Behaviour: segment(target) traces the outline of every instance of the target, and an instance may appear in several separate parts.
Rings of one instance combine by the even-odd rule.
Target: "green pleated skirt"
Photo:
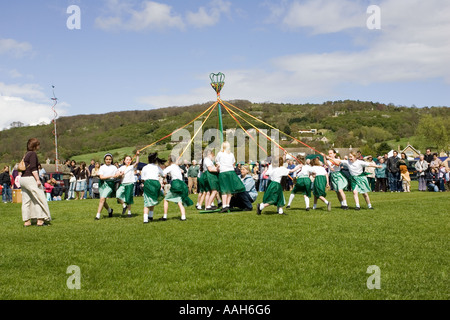
[[[202,176],[204,176],[203,178],[204,188],[206,192],[210,192],[215,190],[219,192],[220,192],[220,188],[218,174],[216,173],[212,173],[208,171],[205,171]]]
[[[151,207],[156,205],[160,203],[164,198],[164,194],[161,188],[160,182],[156,180],[145,180],[144,183],[144,191],[143,195],[144,199],[144,207]]]
[[[321,196],[326,197],[326,190],[327,180],[326,176],[320,175],[315,177],[312,190],[315,197],[319,198]]]
[[[371,190],[367,177],[367,173],[364,173],[358,176],[351,176],[350,180],[353,192],[354,191],[356,191],[361,194],[369,192],[371,192]]]
[[[270,205],[274,205],[278,207],[282,207],[286,204],[285,199],[283,192],[283,189],[280,183],[273,181],[272,180],[264,194],[262,203],[268,204]]]
[[[134,204],[133,196],[134,190],[134,184],[132,183],[128,183],[126,184],[121,184],[116,193],[116,198],[121,200],[128,205]]]
[[[347,190],[348,188],[348,182],[344,175],[340,172],[338,171],[336,172],[331,172],[330,177],[331,183],[333,187],[333,190],[337,191],[340,190]]]
[[[220,190],[222,194],[233,194],[240,193],[245,191],[245,186],[242,181],[234,171],[226,171],[228,172],[223,172],[219,173],[219,180]]]
[[[115,180],[113,179],[109,179],[111,180],[100,180],[99,183],[99,192],[100,198],[114,198],[115,196]]]
[[[295,194],[300,193],[310,198],[311,196],[311,179],[308,177],[299,177],[301,178],[297,178],[296,184],[295,184],[293,189],[291,193]]]
[[[189,198],[189,191],[187,186],[185,182],[177,179],[176,180],[172,180],[170,189],[167,193],[165,197],[165,200],[176,203],[178,203],[182,202],[183,206],[188,207],[186,206],[191,206],[193,205],[193,201]]]

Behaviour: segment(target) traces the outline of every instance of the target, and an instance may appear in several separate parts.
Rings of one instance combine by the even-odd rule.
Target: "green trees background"
[[[312,146],[324,150],[329,147],[352,147],[360,148],[364,154],[381,154],[399,146],[405,147],[408,142],[423,151],[430,146],[434,151],[450,149],[450,107],[426,107],[422,108],[399,106],[374,102],[347,100],[343,101],[329,101],[319,104],[252,103],[246,100],[229,101],[236,106],[289,134],[301,139],[298,130],[317,129],[321,132],[313,138],[324,136],[329,140],[325,143],[314,139],[306,142]],[[190,106],[166,108],[142,111],[126,111],[103,114],[81,115],[58,118],[58,149],[61,160],[68,159],[74,156],[126,147],[143,147],[159,139],[192,120],[213,103],[209,102]],[[12,164],[19,161],[25,152],[27,139],[37,137],[41,142],[41,159],[54,159],[54,141],[52,124],[45,125],[17,127],[0,131],[0,164]],[[223,109],[223,125],[225,129],[239,127],[231,117]],[[203,128],[217,128],[219,120],[215,111]],[[257,128],[264,129],[263,125],[247,117]],[[283,146],[290,147],[291,139],[283,140]],[[159,143],[161,147],[167,146],[170,138]],[[252,128],[241,120],[242,125],[247,129]],[[186,128],[193,134],[193,124]]]

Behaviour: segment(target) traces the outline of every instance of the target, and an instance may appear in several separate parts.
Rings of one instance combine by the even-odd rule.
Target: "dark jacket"
[[[0,174],[0,185],[7,184],[10,186],[11,186],[11,178],[9,172],[4,172]]]
[[[395,173],[399,171],[399,167],[398,162],[400,159],[397,157],[391,156],[393,157],[389,157],[386,164],[387,166],[388,171],[392,173]]]

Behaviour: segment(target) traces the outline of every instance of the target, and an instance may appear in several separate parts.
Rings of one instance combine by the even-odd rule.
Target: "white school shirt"
[[[148,164],[142,169],[141,174],[141,179],[144,180],[155,180],[159,181],[159,177],[162,176],[164,176],[164,174],[161,168],[158,166],[154,164]]]
[[[313,166],[311,167],[311,171],[313,174],[314,172],[316,176],[326,176],[327,174],[327,173],[326,169],[322,166]]]
[[[124,165],[119,168],[119,172],[123,172],[124,174],[123,179],[121,183],[126,184],[133,183],[135,182],[134,165],[131,165],[129,166]]]
[[[234,171],[235,158],[233,153],[219,152],[216,158],[216,162],[219,163],[220,167],[220,172],[223,172]]]
[[[327,160],[327,163],[330,169],[330,173],[333,172],[339,172],[341,171],[341,167],[338,165],[332,164],[334,163],[329,160]]]
[[[204,161],[203,167],[204,165],[204,172],[208,171],[208,167],[213,166],[213,167],[215,166],[213,162],[210,158],[206,157],[208,158],[204,158],[204,159],[203,163]]]
[[[105,164],[100,167],[98,172],[99,176],[113,176],[117,173],[117,169],[118,170],[116,166],[112,164],[108,166],[108,165]]]
[[[179,166],[175,164],[172,164],[164,169],[163,172],[164,176],[167,176],[165,175],[170,174],[172,178],[172,180],[179,180],[183,181],[183,175],[181,170]]]
[[[301,171],[300,170],[297,174],[297,177],[309,177],[309,176],[311,172],[312,167],[309,165],[306,164],[302,166]]]
[[[354,162],[352,162],[348,160],[341,160],[341,164],[342,163],[348,168],[350,173],[352,176],[356,176],[361,175],[364,171],[364,167],[366,167],[370,164],[364,161],[358,160],[357,160]]]
[[[287,176],[289,173],[289,169],[286,169],[288,168],[281,166],[283,167],[271,168],[269,169],[266,174],[270,177],[271,180],[276,182],[280,183],[283,176]]]

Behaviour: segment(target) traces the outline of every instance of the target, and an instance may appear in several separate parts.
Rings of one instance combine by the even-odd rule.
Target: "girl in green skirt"
[[[128,210],[128,217],[131,217],[132,213],[131,212],[131,206],[134,202],[133,198],[135,179],[135,175],[134,173],[138,163],[139,163],[139,150],[137,153],[136,162],[132,164],[132,156],[125,156],[124,165],[119,168],[119,172],[121,172],[122,176],[121,184],[116,193],[116,197],[121,204],[122,204],[123,208],[122,215]]]
[[[167,193],[164,200],[164,216],[159,220],[166,221],[167,219],[167,215],[168,211],[169,201],[172,202],[177,203],[181,213],[181,220],[186,222],[186,213],[185,206],[189,206],[193,205],[193,201],[189,197],[189,191],[188,187],[184,181],[182,172],[179,166],[175,162],[174,155],[169,157],[168,165],[163,171],[163,175],[166,177],[169,173],[172,179],[171,182],[171,188]]]
[[[153,220],[153,213],[154,207],[162,201],[164,197],[164,194],[161,188],[160,177],[164,176],[163,170],[159,167],[166,161],[163,159],[159,159],[157,153],[153,153],[148,156],[148,160],[149,164],[144,167],[141,172],[141,178],[144,182],[144,223],[148,223],[148,222]]]
[[[334,190],[341,204],[341,208],[348,211],[348,206],[344,190],[347,190],[348,182],[344,175],[341,173],[341,169],[339,165],[335,162],[336,156],[336,150],[332,149],[328,151],[327,164],[329,169],[330,175],[330,180]]]
[[[290,207],[295,196],[295,194],[299,193],[303,194],[306,208],[306,212],[310,210],[311,186],[312,183],[310,178],[312,166],[311,168],[310,163],[310,159],[306,159],[305,164],[300,163],[293,169],[295,173],[299,170],[302,170],[296,174],[296,182],[289,198],[288,204],[286,208],[290,208]],[[300,159],[298,160],[302,161],[305,159]]]
[[[222,195],[222,212],[227,212],[230,208],[230,204],[231,198],[233,194],[240,193],[245,191],[245,187],[241,179],[239,178],[234,169],[235,162],[235,158],[233,154],[230,149],[230,143],[226,141],[222,143],[222,147],[216,158],[216,162],[219,168],[219,173],[218,177],[219,179],[220,191]]]
[[[204,171],[202,176],[204,185],[204,190],[206,191],[205,204],[205,210],[214,210],[218,208],[212,205],[217,195],[220,191],[219,181],[218,176],[218,171],[216,166],[213,161],[214,157],[214,153],[211,149],[206,151],[207,156],[204,159],[203,167],[204,165]]]
[[[196,206],[197,210],[202,210],[202,205],[205,200],[206,196],[206,191],[204,186],[203,175],[203,158],[200,164],[200,173],[198,179],[198,195],[197,202]]]
[[[312,167],[311,172],[314,177],[314,181],[312,190],[314,197],[314,201],[313,210],[317,208],[317,203],[318,199],[324,202],[327,206],[327,210],[331,212],[331,202],[326,199],[326,190],[329,186],[328,181],[328,174],[326,170],[318,157],[311,160]]]
[[[380,168],[383,166],[359,160],[358,161],[356,154],[352,152],[348,156],[349,160],[333,159],[337,164],[341,163],[348,167],[351,177],[350,181],[356,206],[354,210],[360,210],[359,198],[359,194],[362,194],[367,204],[369,209],[373,209],[370,200],[368,193],[371,189],[366,176],[367,175],[364,171],[364,167],[370,166],[373,167]]]
[[[260,215],[263,209],[270,205],[276,205],[278,214],[284,214],[282,207],[285,205],[285,198],[283,192],[283,188],[280,183],[283,176],[289,175],[289,173],[294,172],[294,169],[290,170],[283,166],[284,159],[281,156],[278,160],[278,163],[272,163],[272,167],[267,171],[267,174],[271,180],[270,184],[264,194],[262,203],[257,205],[257,214]]]
[[[101,166],[98,173],[99,175],[99,189],[100,197],[97,215],[94,219],[99,220],[101,216],[101,212],[104,207],[108,212],[109,217],[113,217],[113,209],[108,206],[106,199],[113,196],[114,192],[115,179],[121,177],[122,174],[118,171],[117,167],[112,164],[113,160],[113,156],[109,153],[104,156],[104,160],[105,164]]]

